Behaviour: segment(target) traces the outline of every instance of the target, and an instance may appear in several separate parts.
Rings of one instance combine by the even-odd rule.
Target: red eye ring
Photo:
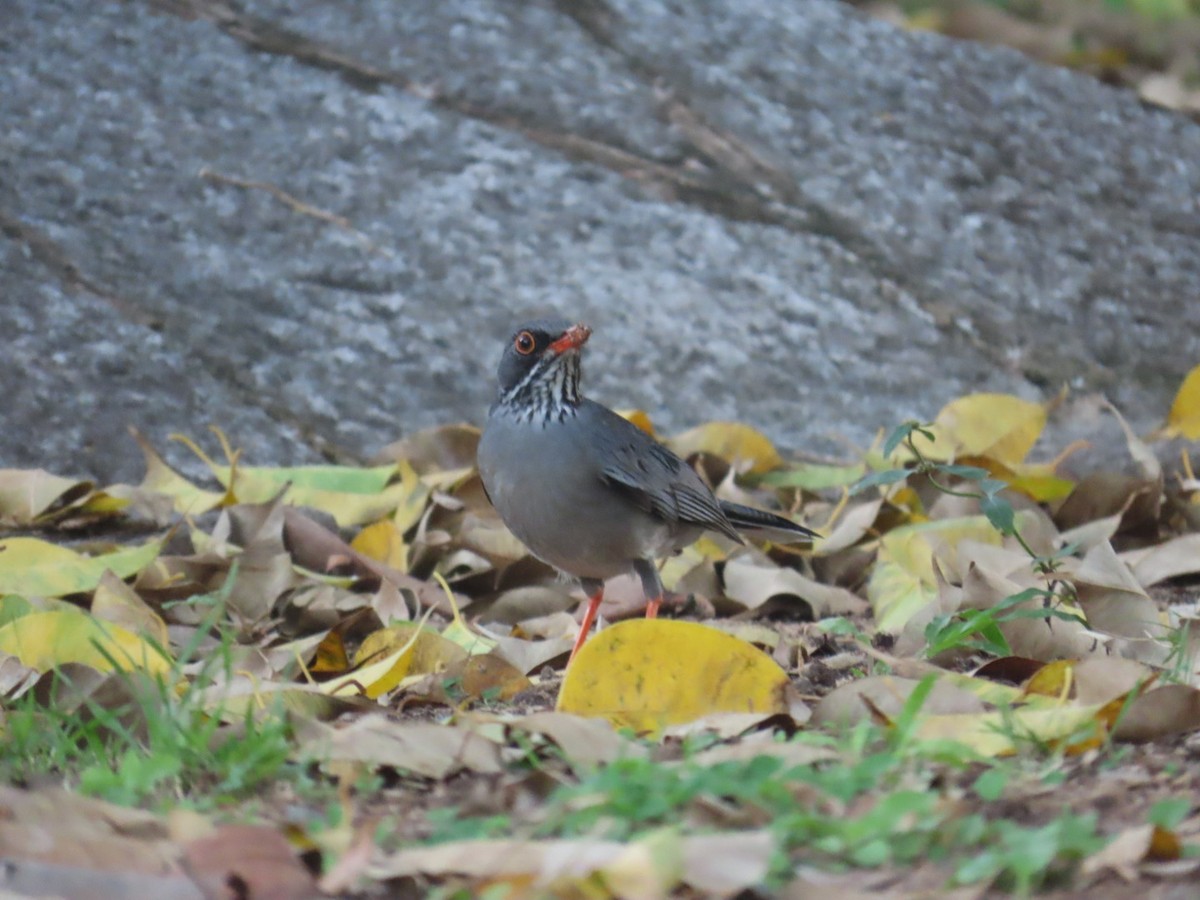
[[[527,331],[522,331],[515,337],[513,347],[520,355],[528,355],[532,353],[536,347],[536,340],[531,332]]]

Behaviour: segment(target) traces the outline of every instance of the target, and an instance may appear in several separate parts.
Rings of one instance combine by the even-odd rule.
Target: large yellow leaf
[[[639,732],[657,733],[667,726],[688,722],[715,712],[748,712],[768,714],[787,711],[787,676],[773,660],[751,645],[718,630],[694,623],[666,620],[639,620],[616,623],[588,641],[568,668],[557,702],[559,711],[606,719],[618,727],[627,727]]]
[[[1170,436],[1182,436],[1192,441],[1200,440],[1200,364],[1187,374],[1179,389],[1168,414],[1165,431]]]
[[[676,453],[684,457],[700,452],[711,454],[733,463],[740,461],[751,463],[750,472],[760,474],[776,468],[782,464],[780,456],[768,438],[758,431],[744,424],[718,421],[705,424],[689,430],[674,437],[667,441],[668,446]]]
[[[56,597],[94,590],[107,570],[121,578],[132,576],[151,563],[162,549],[160,541],[151,541],[145,544],[94,557],[83,556],[67,548],[34,538],[15,537],[0,542],[0,592],[32,596]]]
[[[980,393],[959,398],[947,404],[939,413],[930,429],[936,437],[932,444],[921,435],[914,435],[914,444],[928,459],[947,460],[963,456],[980,456],[994,459],[1010,467],[1015,467],[1023,461],[1043,430],[1047,415],[1045,406],[1005,394]]]
[[[82,611],[56,609],[31,612],[0,627],[0,651],[16,656],[26,666],[44,671],[69,663],[80,663],[102,671],[141,669],[160,675],[170,671],[170,660],[143,638],[119,626],[98,620]]]

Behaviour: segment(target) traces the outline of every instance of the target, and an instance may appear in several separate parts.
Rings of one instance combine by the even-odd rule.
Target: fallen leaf
[[[761,474],[779,467],[783,461],[771,442],[760,432],[748,426],[733,422],[710,422],[677,435],[666,442],[668,447],[685,459],[696,453],[711,454],[729,462],[736,468],[738,462],[749,464],[748,473]]]
[[[298,858],[288,841],[274,827],[242,824],[229,824],[221,827],[212,834],[193,840],[184,847],[183,867],[208,900],[225,900],[231,896],[271,900],[316,900],[323,896],[311,874]]]
[[[602,719],[585,717],[556,711],[547,711],[530,714],[505,723],[506,728],[543,736],[557,745],[573,766],[593,766],[610,763],[623,758],[640,758],[646,756],[647,748],[618,734],[609,722]]]
[[[1200,440],[1200,364],[1188,372],[1180,386],[1170,408],[1164,430],[1166,436],[1181,436],[1193,441]]]
[[[80,663],[100,671],[141,669],[155,675],[166,675],[170,670],[172,661],[157,648],[140,636],[119,626],[101,621],[81,611],[50,610],[31,612],[0,627],[0,651],[15,656],[25,665],[43,672],[67,663]]]
[[[11,469],[0,469],[0,521],[18,525],[28,525],[45,516],[52,507],[59,511],[80,502],[93,491],[94,485],[90,482],[65,478],[54,475],[42,469],[25,470]]]
[[[120,578],[131,577],[153,561],[161,549],[161,541],[150,541],[142,545],[92,557],[82,555],[68,548],[30,537],[15,537],[0,541],[0,594],[8,593],[29,596],[60,597],[94,590],[108,570]]]
[[[1114,737],[1119,740],[1142,743],[1200,729],[1200,691],[1190,686],[1182,685],[1166,685],[1146,692],[1132,700],[1117,720],[1114,730]]]
[[[658,619],[625,621],[605,629],[586,643],[567,670],[556,706],[561,711],[606,718],[617,727],[629,727],[638,732],[657,732],[669,725],[690,721],[712,712],[727,711],[772,713],[788,711],[785,689],[788,684],[786,673],[767,655],[748,644],[719,631],[694,623]]]
[[[1022,463],[1045,427],[1046,406],[1006,394],[980,393],[962,397],[952,401],[942,408],[929,430],[934,436],[933,443],[920,434],[914,434],[913,444],[929,459],[945,461],[967,456],[991,458],[1011,468]],[[900,459],[906,458],[906,453],[900,453]]]
[[[430,778],[442,778],[459,771],[494,773],[502,771],[499,746],[471,729],[427,722],[399,722],[381,714],[366,714],[339,728],[312,720],[302,720],[297,726],[297,737],[307,754],[314,758],[333,761],[344,760],[394,768]]]
[[[890,633],[898,632],[915,613],[935,600],[937,595],[933,561],[935,554],[952,552],[960,541],[969,539],[982,543],[1001,544],[1002,538],[985,516],[972,516],[901,526],[890,531],[881,539],[878,557],[867,586],[867,595],[875,614],[878,631]]]
[[[722,571],[725,595],[750,609],[755,609],[775,597],[786,596],[806,603],[816,619],[838,616],[856,616],[864,614],[868,607],[867,601],[844,588],[823,584],[807,577],[793,569],[756,561],[749,553],[729,559]]]
[[[835,725],[846,726],[856,722],[871,720],[871,707],[891,718],[895,718],[905,706],[909,697],[921,682],[917,680],[892,676],[867,676],[839,686],[818,701],[813,711],[812,723],[817,726]],[[950,682],[938,680],[934,683],[922,707],[921,714],[946,713],[967,714],[984,712],[985,707],[980,698]],[[871,706],[864,703],[864,699],[870,701]]]

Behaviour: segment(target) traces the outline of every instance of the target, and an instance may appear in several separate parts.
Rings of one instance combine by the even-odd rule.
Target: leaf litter
[[[1149,444],[1127,428],[1128,470],[1073,477],[1055,461],[1028,462],[1054,406],[986,393],[953,400],[927,426],[907,425],[851,461],[788,461],[755,429],[713,422],[668,440],[727,497],[777,507],[823,534],[813,547],[745,546],[709,536],[661,566],[672,618],[644,621],[636,581],[611,583],[598,632],[564,673],[583,594],[523,551],[490,510],[472,466],[479,431],[464,425],[428,430],[388,447],[371,467],[251,467],[218,431],[221,463],[184,438],[212,472],[212,486],[185,480],[138,434],[148,473],[139,485],[98,486],[38,471],[0,471],[0,681],[9,786],[0,804],[41,839],[3,842],[20,886],[66,893],[90,872],[99,895],[207,896],[233,882],[249,897],[441,890],[441,896],[731,896],[751,888],[800,897],[814,884],[899,891],[1137,884],[1196,877],[1200,820],[1200,783],[1182,761],[1200,754],[1200,661],[1192,625],[1200,605],[1200,488],[1185,444],[1180,474],[1167,476]],[[1154,439],[1196,440],[1198,367],[1187,379]],[[158,809],[137,818],[86,794]],[[1036,865],[1021,841],[1051,848]]]

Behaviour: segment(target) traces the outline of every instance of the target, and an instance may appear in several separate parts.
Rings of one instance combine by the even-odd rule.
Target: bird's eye
[[[528,331],[522,331],[516,337],[514,341],[514,347],[519,354],[524,355],[528,355],[534,351],[536,345],[536,341],[533,335]]]

